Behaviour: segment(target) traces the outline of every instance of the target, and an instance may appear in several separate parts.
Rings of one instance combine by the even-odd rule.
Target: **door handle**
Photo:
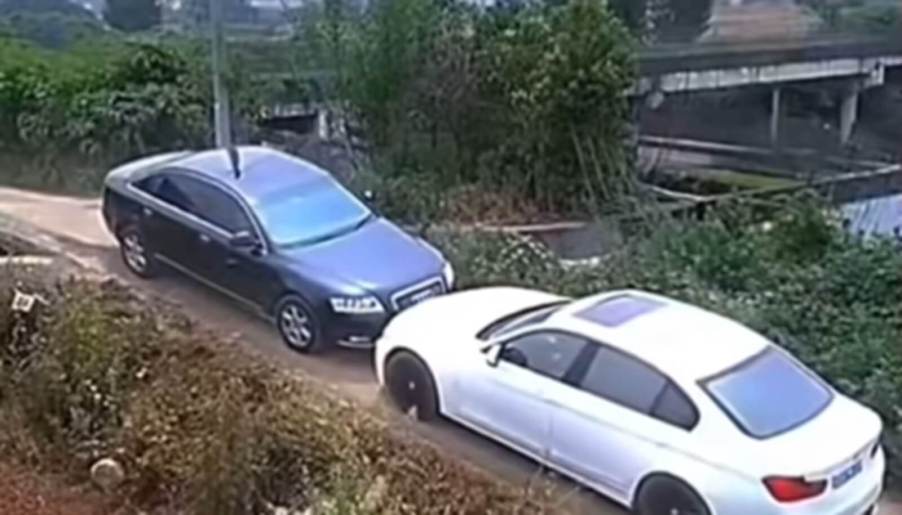
[[[153,210],[147,207],[143,207],[142,210],[142,214],[143,216],[148,218],[153,216],[154,214]]]
[[[239,265],[239,261],[237,258],[233,257],[228,257],[230,258],[226,258],[225,263],[227,267],[235,267]]]
[[[207,235],[203,233],[199,234],[198,238],[201,243],[207,244],[211,242],[211,238]]]

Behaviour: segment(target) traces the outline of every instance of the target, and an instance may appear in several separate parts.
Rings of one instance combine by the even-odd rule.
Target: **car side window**
[[[158,192],[160,185],[164,178],[163,176],[157,175],[151,175],[140,180],[134,183],[134,185],[137,189],[154,196],[158,196]]]
[[[252,231],[252,225],[247,215],[238,202],[227,193],[214,185],[190,177],[180,176],[167,176],[161,187],[161,198],[230,233],[236,233],[242,231]]]
[[[584,339],[564,333],[548,331],[542,331],[521,336],[510,341],[504,346],[501,355],[501,359],[512,364],[534,371],[545,376],[560,380],[564,378],[587,343]]]
[[[168,176],[161,176],[156,183],[154,190],[155,196],[164,201],[178,208],[190,213],[195,214],[195,206],[190,197],[189,193],[185,191],[183,187],[177,183],[174,177]],[[150,183],[146,186],[152,186],[154,183]]]
[[[579,386],[583,390],[624,406],[646,414],[650,414],[658,397],[668,382],[666,378],[648,365],[634,358],[606,347],[600,347]]]
[[[668,383],[658,399],[652,411],[652,416],[660,420],[687,430],[691,430],[697,424],[699,417],[697,410],[689,398],[677,387],[672,383]]]

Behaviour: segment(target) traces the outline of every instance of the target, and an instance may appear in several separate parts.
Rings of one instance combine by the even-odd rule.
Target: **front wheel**
[[[642,487],[638,495],[635,511],[638,515],[710,515],[710,511],[697,493],[690,487],[681,481],[671,477],[662,476],[649,479]]]
[[[279,303],[276,309],[276,325],[283,340],[291,349],[304,353],[313,353],[323,350],[324,345],[320,327],[311,309],[300,298],[293,296],[288,296]]]
[[[434,380],[432,375],[425,363],[412,353],[405,351],[400,351],[389,358],[385,368],[385,383],[390,397],[397,407],[406,414],[411,414],[420,421],[426,421],[434,419],[438,416],[438,399]]]

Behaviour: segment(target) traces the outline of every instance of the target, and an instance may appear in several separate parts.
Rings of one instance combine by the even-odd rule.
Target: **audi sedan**
[[[112,170],[105,182],[102,213],[107,226],[118,240],[126,267],[142,278],[154,277],[163,266],[174,269],[207,285],[274,321],[285,343],[301,352],[317,351],[332,343],[350,346],[370,346],[393,315],[421,301],[451,289],[454,281],[452,268],[436,249],[374,213],[326,172],[312,164],[269,148],[242,147],[233,149],[175,153],[141,159]]]
[[[425,302],[393,319],[376,345],[375,362],[379,382],[402,410],[425,420],[442,414],[590,487],[642,515],[696,514],[701,515],[872,515],[882,487],[886,459],[878,440],[883,426],[876,413],[841,394],[779,347],[742,325],[696,307],[640,291],[616,291],[575,301],[522,288],[490,288],[452,294]]]

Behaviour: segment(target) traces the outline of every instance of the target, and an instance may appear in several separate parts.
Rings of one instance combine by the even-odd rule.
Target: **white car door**
[[[548,402],[555,406],[552,424],[550,461],[558,467],[611,496],[626,500],[637,481],[659,460],[664,459],[670,445],[682,446],[698,418],[697,411],[685,395],[665,377],[651,367],[632,357],[604,346],[598,346],[577,385],[557,388],[546,393]]]
[[[551,411],[544,399],[546,390],[556,386],[571,368],[576,358],[587,345],[583,339],[551,331],[535,331],[515,337],[502,344],[498,361],[493,364],[486,360],[457,378],[456,390],[459,394],[455,415],[462,421],[535,457],[542,458],[547,455],[551,420]]]

